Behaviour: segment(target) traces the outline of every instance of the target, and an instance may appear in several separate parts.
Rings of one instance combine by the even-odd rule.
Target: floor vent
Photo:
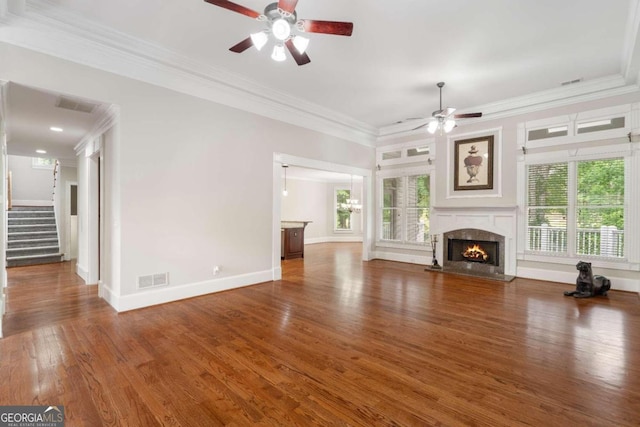
[[[137,285],[138,289],[144,289],[148,288],[161,286],[168,285],[169,281],[168,280],[168,273],[161,273],[157,274],[143,276],[139,276],[137,281]]]

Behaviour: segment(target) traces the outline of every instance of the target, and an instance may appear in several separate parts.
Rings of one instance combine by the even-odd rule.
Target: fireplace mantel
[[[442,234],[461,229],[478,229],[504,236],[505,241],[504,250],[505,259],[504,274],[509,275],[515,275],[516,269],[516,262],[517,214],[518,210],[517,206],[496,206],[492,207],[482,206],[466,206],[464,207],[433,207],[431,214],[431,233],[436,234]],[[436,254],[439,259],[443,259],[443,251],[442,238]]]

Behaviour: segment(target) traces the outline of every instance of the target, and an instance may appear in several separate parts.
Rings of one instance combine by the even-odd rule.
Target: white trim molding
[[[112,290],[111,286],[105,283],[100,283],[100,291],[101,297],[107,301],[116,311],[121,312],[128,311],[151,306],[219,292],[271,281],[274,280],[274,272],[269,270],[240,275],[175,286],[166,286],[142,291],[132,294],[121,296]]]

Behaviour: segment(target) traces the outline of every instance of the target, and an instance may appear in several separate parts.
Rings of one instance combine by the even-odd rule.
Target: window
[[[32,166],[33,168],[42,169],[54,169],[54,168],[56,161],[55,159],[47,158],[32,157]]]
[[[624,159],[620,158],[607,159],[531,165],[527,166],[527,250],[532,251],[560,253],[570,256],[594,256],[612,258],[624,258],[624,225],[625,211],[624,204],[625,174]]]
[[[351,213],[349,210],[341,208],[341,204],[347,203],[347,199],[351,199],[350,189],[335,189],[335,213],[336,211],[335,220],[335,229],[345,231],[352,229],[351,224]]]
[[[430,184],[429,175],[412,175],[410,176],[385,178],[381,180],[382,199],[380,240],[391,241],[401,243],[415,243],[424,244],[428,243],[429,228]]]
[[[577,191],[576,210],[577,228],[576,253],[582,255],[595,255],[622,258],[624,253],[624,162],[622,158],[579,162],[577,166]]]

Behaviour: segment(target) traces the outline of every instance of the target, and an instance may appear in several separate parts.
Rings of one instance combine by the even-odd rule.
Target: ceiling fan
[[[434,111],[430,120],[426,123],[413,129],[416,130],[426,126],[429,133],[433,134],[438,130],[443,131],[446,133],[450,132],[456,125],[456,119],[471,118],[481,117],[483,113],[475,113],[453,114],[456,109],[451,107],[443,108],[442,105],[442,89],[445,84],[444,82],[438,82],[437,86],[440,92],[440,102],[439,110]]]
[[[320,33],[347,36],[351,36],[353,29],[353,22],[326,21],[303,19],[298,20],[295,9],[299,0],[280,0],[266,6],[263,14],[227,0],[204,0],[208,3],[254,18],[267,24],[267,29],[252,34],[247,38],[233,46],[229,50],[236,53],[241,53],[253,46],[260,51],[269,40],[270,34],[275,40],[275,45],[271,57],[278,62],[286,60],[285,46],[299,66],[304,65],[310,62],[310,58],[305,52],[310,40],[298,34],[293,34],[294,30],[299,33]]]

